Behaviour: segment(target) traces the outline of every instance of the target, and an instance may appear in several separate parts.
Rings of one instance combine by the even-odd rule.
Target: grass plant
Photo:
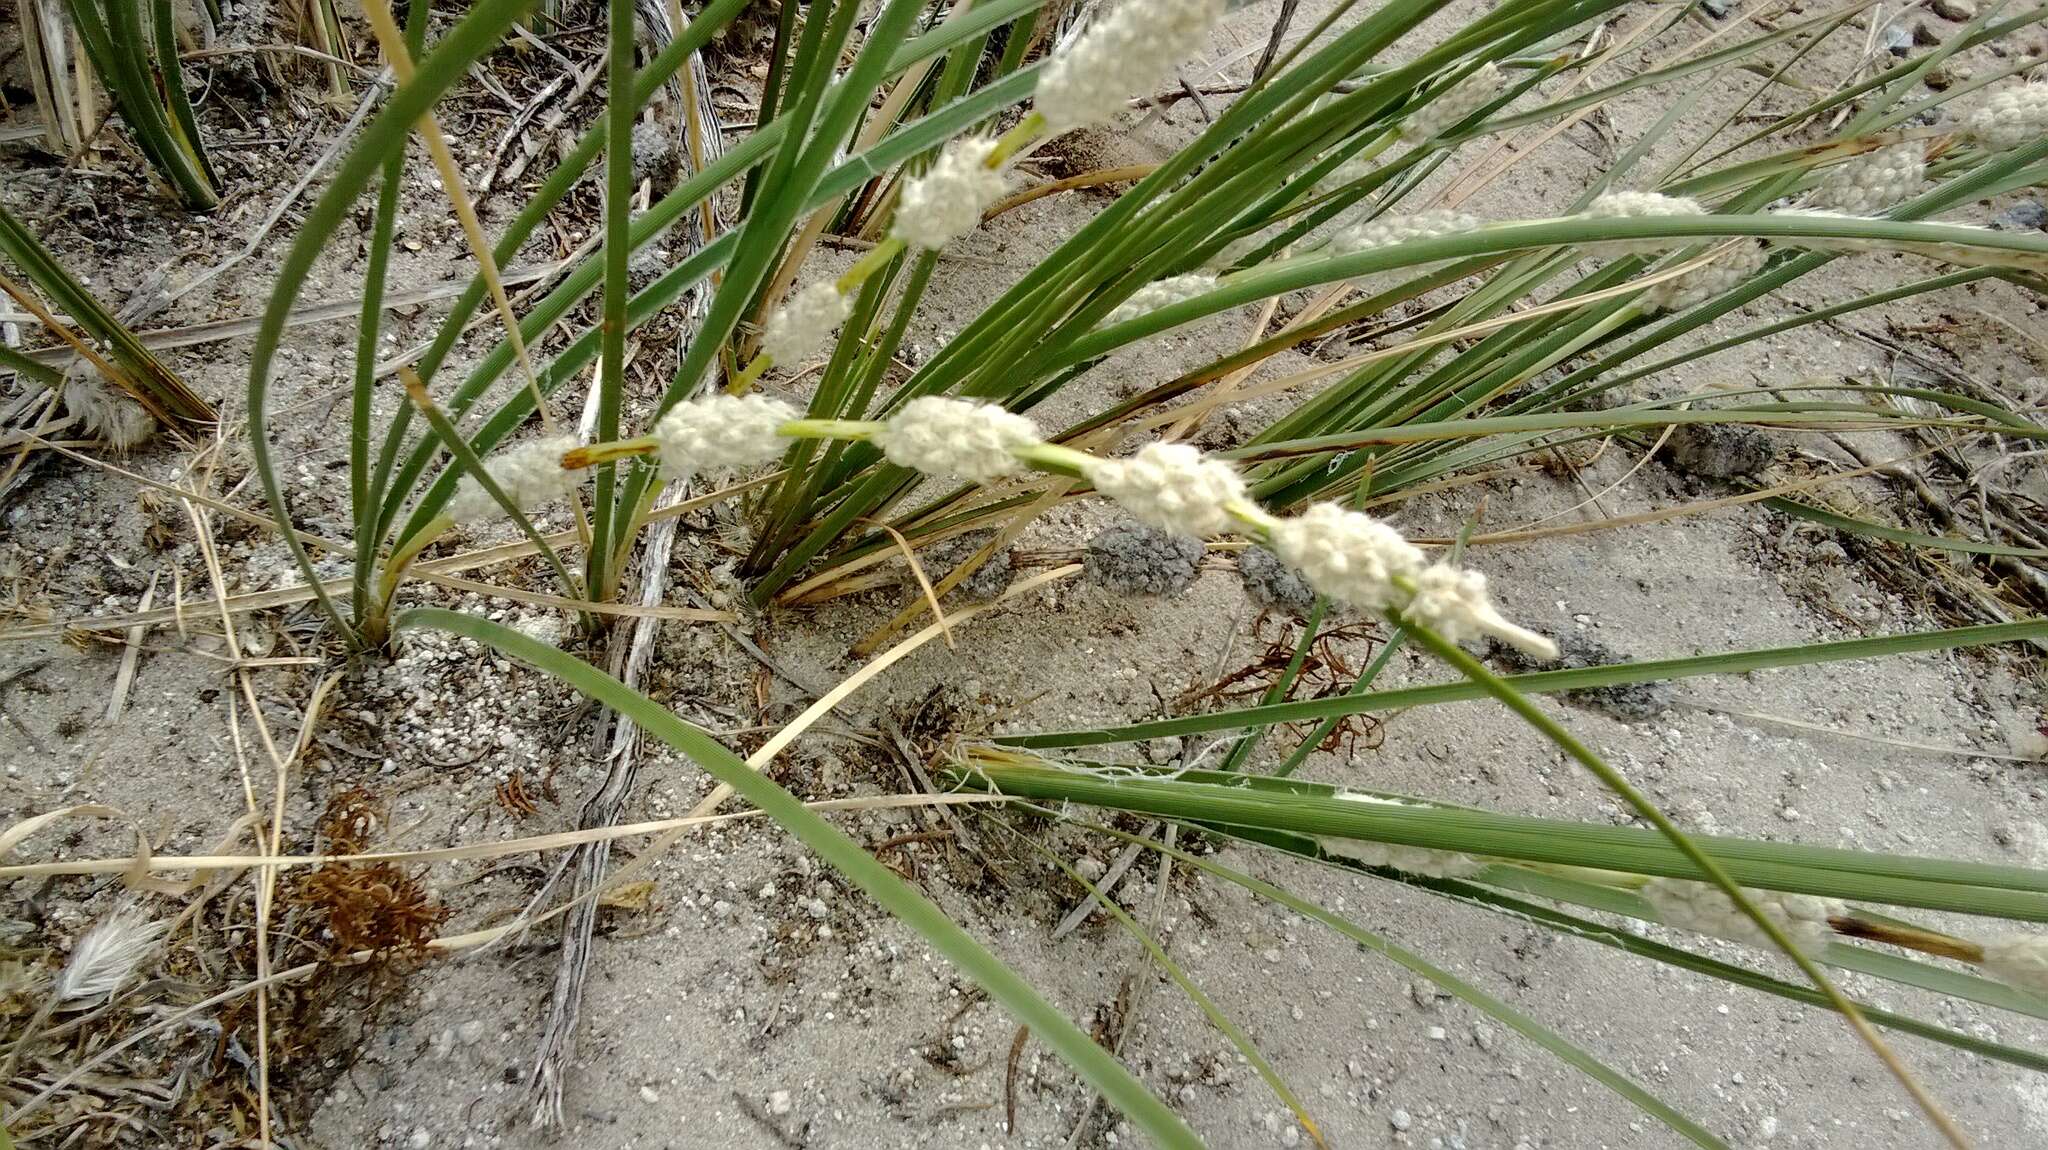
[[[806,845],[977,981],[1157,1145],[1199,1144],[1183,1120],[1047,998],[822,816],[708,734],[589,662],[485,619],[407,602],[465,534],[508,518],[521,537],[503,553],[542,557],[589,646],[631,610],[615,603],[664,483],[777,468],[747,487],[752,544],[741,565],[753,607],[830,604],[902,554],[984,527],[997,534],[858,645],[870,654],[929,609],[940,617],[836,691],[839,698],[948,627],[942,597],[1054,506],[1103,498],[1157,531],[1268,546],[1318,597],[1280,683],[1252,705],[1088,729],[1021,731],[952,746],[949,779],[1004,823],[1031,812],[1123,838],[1314,920],[1499,1019],[1696,1145],[1721,1146],[1710,1117],[1683,1114],[1544,1023],[1450,973],[1446,964],[1233,864],[1087,821],[1078,808],[1144,813],[1177,829],[1423,892],[1842,1016],[1947,1143],[1965,1145],[1960,1128],[1884,1038],[1896,1032],[2039,1071],[2041,1055],[1850,998],[1829,971],[1851,971],[2040,1019],[2043,983],[1997,941],[1944,934],[1890,915],[1896,909],[2048,923],[2048,871],[1689,834],[1541,701],[1554,692],[2048,639],[2048,623],[2031,620],[1503,677],[1462,645],[1487,636],[1545,657],[1555,645],[1494,609],[1465,546],[1427,555],[1370,512],[1577,443],[1732,424],[1808,433],[1927,431],[2029,442],[2048,437],[2031,412],[1963,391],[1834,380],[1656,398],[1629,389],[1640,380],[1861,311],[1985,280],[2036,286],[2048,275],[2048,237],[1963,222],[1967,204],[2048,180],[2048,99],[2009,68],[1929,93],[1922,82],[1956,52],[2048,19],[2048,9],[1993,5],[1945,43],[1826,93],[1738,138],[1736,112],[1700,128],[1686,96],[1554,216],[1481,220],[1464,204],[1569,125],[1630,94],[1748,72],[1788,89],[1793,65],[1850,28],[1860,4],[1721,29],[1631,72],[1628,49],[1676,29],[1689,4],[1644,14],[1621,40],[1592,35],[1624,14],[1621,0],[1538,0],[1497,6],[1433,37],[1429,0],[1337,4],[1173,152],[1035,263],[914,368],[897,362],[947,247],[1011,204],[1017,161],[1071,129],[1106,125],[1206,43],[1224,5],[1212,0],[1125,0],[1034,59],[1052,20],[1038,0],[991,0],[931,21],[915,0],[784,2],[757,125],[644,209],[634,209],[633,126],[652,99],[746,2],[713,0],[649,60],[636,59],[633,0],[605,5],[607,105],[493,239],[483,234],[434,116],[451,89],[525,20],[544,31],[559,14],[518,0],[480,0],[456,16],[413,3],[402,34],[385,0],[366,1],[399,83],[341,162],[282,259],[247,366],[246,436],[258,482],[331,635],[351,658],[372,660],[406,632],[443,629],[541,669],[664,741]],[[1351,791],[1289,777],[1346,717],[1485,699],[1532,728],[1644,825],[1595,825]],[[375,187],[350,413],[348,540],[309,537],[277,467],[272,389],[288,319],[323,255]],[[479,270],[422,355],[396,369],[407,402],[378,405],[389,378],[377,361],[392,239],[416,134],[465,224]],[[172,66],[159,90],[133,76],[158,29],[93,51],[150,157],[197,207],[214,188]],[[1167,331],[1253,307],[1263,312],[1242,348],[1044,429],[1035,420]],[[601,162],[602,236],[549,289],[515,309],[498,273]],[[1758,323],[1737,311],[1840,262],[1901,253],[1936,269],[1819,309]],[[1376,618],[1394,637],[1342,693],[1290,702],[1285,693],[1326,617]],[[1822,480],[1729,496],[1909,548],[2039,559],[2042,548],[1894,529],[1807,502]],[[1320,1141],[1313,1110],[1135,919],[1090,888]],[[27,232],[0,215],[0,247],[137,376],[152,362],[64,284]],[[656,398],[632,394],[628,343],[689,290],[706,301]],[[1045,755],[1200,734],[1230,741],[1218,768],[1153,769]],[[633,257],[722,195],[743,205],[736,225],[636,288]],[[1284,393],[1285,409],[1238,445],[1210,454],[1188,446],[1213,411]],[[1269,379],[1253,375],[1282,353],[1368,326],[1380,346]],[[1754,963],[1729,962],[1616,925],[1622,919],[1727,936],[1752,946]],[[1455,678],[1422,686],[1378,683],[1396,647],[1421,652]],[[822,235],[857,240],[864,253],[835,277],[804,274]],[[1268,775],[1253,773],[1275,727],[1318,724]],[[589,441],[567,441],[552,412],[589,385]],[[111,36],[145,9],[83,0]],[[488,299],[498,319],[479,349],[462,342]],[[346,587],[320,579],[315,552],[351,563]],[[539,510],[568,505],[575,531],[543,531]]]

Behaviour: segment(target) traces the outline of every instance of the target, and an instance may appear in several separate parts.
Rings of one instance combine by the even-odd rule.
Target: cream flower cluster
[[[1496,65],[1489,61],[1435,97],[1426,105],[1405,119],[1399,127],[1400,137],[1413,143],[1420,143],[1436,137],[1474,114],[1497,97],[1502,87],[1503,77]]]
[[[1402,845],[1321,836],[1318,841],[1325,853],[1358,861],[1370,866],[1385,867],[1429,878],[1456,879],[1474,876],[1490,865],[1489,860],[1464,853]]]
[[[1231,240],[1214,255],[1207,260],[1204,267],[1211,272],[1224,272],[1233,269],[1247,256],[1273,238],[1268,233],[1270,228]],[[1283,248],[1278,254],[1284,259],[1290,249]]]
[[[983,484],[1020,472],[1024,467],[1014,452],[1040,442],[1039,430],[1031,420],[999,406],[939,396],[915,398],[894,415],[871,437],[890,462],[931,475],[952,475]]]
[[[1448,209],[1431,209],[1413,214],[1384,216],[1348,227],[1336,233],[1329,243],[1330,254],[1338,256],[1351,255],[1412,240],[1435,238],[1473,230],[1479,226],[1479,220],[1472,215]]]
[[[1040,72],[1034,105],[1052,134],[1110,122],[1123,111],[1129,98],[1208,45],[1210,31],[1224,14],[1224,0],[1124,0],[1054,54]]]
[[[988,165],[997,141],[986,137],[971,137],[954,140],[926,173],[907,182],[903,188],[890,234],[913,248],[935,250],[977,229],[983,214],[1006,190],[1006,175],[998,168]]]
[[[1314,589],[1340,602],[1358,608],[1381,612],[1398,604],[1404,596],[1393,581],[1397,578],[1412,579],[1426,567],[1426,557],[1393,527],[1369,515],[1330,503],[1317,503],[1295,518],[1282,521],[1270,529],[1270,547],[1286,564],[1300,571]]]
[[[1319,181],[1315,189],[1321,194],[1338,190],[1367,177],[1376,169],[1377,159],[1372,148],[1367,148],[1346,158]]]
[[[1651,286],[1638,301],[1645,314],[1686,310],[1738,286],[1764,268],[1770,256],[1763,243],[1743,238],[1719,253],[1705,265]]]
[[[1984,972],[2014,987],[2041,993],[2048,993],[2048,935],[2016,935],[1984,944],[1981,967]]]
[[[1114,324],[1137,318],[1173,304],[1197,297],[1215,288],[1218,279],[1213,275],[1202,273],[1190,273],[1155,281],[1140,288],[1109,314],[1103,322],[1107,324]]]
[[[1640,891],[1666,925],[1760,947],[1774,946],[1762,929],[1717,886],[1702,882],[1657,877]],[[1819,947],[1834,935],[1827,919],[1847,913],[1843,902],[1810,895],[1745,889],[1744,894],[1802,950]]]
[[[573,435],[556,435],[525,443],[504,451],[484,463],[486,471],[515,507],[521,510],[545,504],[571,494],[580,482],[581,473],[563,469],[561,457],[581,444]],[[489,520],[503,513],[500,504],[475,478],[464,474],[444,513],[456,523],[475,523]]]
[[[789,403],[756,393],[739,396],[716,393],[676,404],[656,424],[652,433],[663,466],[673,479],[722,469],[747,467],[769,462],[780,456],[785,446],[777,431],[781,425],[799,418],[799,412]]]
[[[833,281],[820,281],[788,297],[763,325],[760,350],[774,363],[789,369],[817,351],[831,336],[834,330],[851,315],[853,300],[839,292]]]
[[[1668,216],[1695,216],[1707,214],[1703,207],[1694,199],[1641,191],[1606,192],[1593,200],[1581,214],[1591,218],[1638,218]],[[1588,249],[1605,253],[1656,253],[1674,246],[1674,240],[1638,239],[1617,241],[1604,241],[1597,245],[1588,245]]]
[[[1556,658],[1557,647],[1550,639],[1509,622],[1489,601],[1484,575],[1443,564],[1428,565],[1425,555],[1391,526],[1367,514],[1330,503],[1318,503],[1296,518],[1277,521],[1268,527],[1269,546],[1281,561],[1298,572],[1314,590],[1346,606],[1378,612],[1399,609],[1408,620],[1437,632],[1450,642],[1459,643],[1489,635],[1542,659]]]
[[[1511,623],[1494,608],[1488,595],[1486,577],[1480,572],[1439,563],[1426,568],[1414,577],[1416,590],[1402,609],[1405,619],[1434,630],[1452,643],[1462,643],[1483,635],[1497,638],[1525,652],[1541,656],[1555,651],[1555,645],[1547,638]]]
[[[1649,287],[1638,303],[1645,314],[1685,310],[1737,286],[1764,267],[1769,254],[1761,243],[1744,239],[1719,251],[1710,263]],[[1626,191],[1601,194],[1582,213],[1589,218],[1633,218],[1706,215],[1705,209],[1692,198],[1670,196],[1654,192]],[[1682,240],[1634,239],[1587,244],[1588,250],[1612,253],[1653,253],[1687,243]]]
[[[1584,214],[1593,217],[1610,218],[1705,214],[1705,208],[1691,197],[1673,196],[1651,191],[1624,191],[1606,191],[1595,198],[1585,210]]]
[[[1874,215],[1918,192],[1925,180],[1925,152],[1919,143],[1905,143],[1881,149],[1845,162],[1829,173],[1815,190],[1812,199],[1817,206],[1860,216]]]
[[[2048,135],[2048,80],[2007,86],[1991,95],[1965,119],[1964,128],[1966,134],[1988,148],[1995,150],[2007,150],[2033,143]]]
[[[1083,473],[1099,492],[1117,502],[1138,521],[1178,535],[1205,537],[1223,532],[1232,523],[1227,504],[1247,498],[1246,485],[1227,462],[1205,458],[1199,450],[1187,444],[1154,442],[1126,459],[1092,460]]]

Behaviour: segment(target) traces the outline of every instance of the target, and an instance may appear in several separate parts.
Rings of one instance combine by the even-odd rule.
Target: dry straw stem
[[[760,771],[806,730],[840,703],[882,672],[932,639],[947,633],[943,623],[935,623],[906,639],[861,668],[821,696],[744,761],[750,770]],[[965,608],[951,616],[951,623],[960,624],[1048,584],[1076,576],[1083,570],[1080,564],[1069,564],[1017,582],[994,601]],[[693,816],[709,815],[734,793],[729,786],[722,784],[690,811]]]
[[[895,583],[894,576],[880,575],[858,578],[858,573],[890,562],[892,552],[878,548],[826,571],[810,576],[778,594],[774,602],[779,606],[808,606],[853,591],[870,589]],[[916,545],[926,547],[977,530],[993,520],[1010,521],[1015,512],[999,510],[982,519],[956,522],[920,535]],[[948,575],[935,586],[942,596],[955,585]],[[917,610],[914,604],[899,614],[900,625],[915,617]]]
[[[289,762],[301,753],[319,714],[322,701],[340,681],[339,673],[330,674],[315,691],[307,707],[301,736],[289,758],[280,753],[262,713],[248,667],[238,664],[233,672],[272,769],[272,798],[267,837],[262,834],[263,820],[250,776],[234,696],[226,698],[230,731],[241,771],[248,816],[259,831],[259,846],[266,855],[280,854]],[[229,649],[239,655],[243,650],[235,629],[233,612],[226,605],[226,584],[205,510],[188,499],[182,503],[191,521],[209,575],[220,620]],[[268,991],[264,989],[257,997],[257,1064],[259,1132],[262,1145],[269,1146],[271,1120]],[[264,870],[257,881],[254,944],[259,981],[270,974],[269,921],[275,902],[275,871]],[[195,485],[211,480],[213,462],[219,458],[222,444],[218,439],[204,455],[205,465],[187,470]]]
[[[1053,476],[1043,492],[1030,504],[994,517],[1001,521],[997,534],[941,579],[934,591],[942,596],[972,576],[981,566],[1022,535],[1032,522],[1067,498],[1078,482]],[[907,625],[916,617],[917,609],[913,602],[859,640],[849,651],[854,657],[867,657],[900,628]],[[856,567],[848,564],[822,574],[827,580]],[[950,531],[926,538],[927,544],[961,532]],[[970,531],[981,524],[977,521],[962,525],[961,531]],[[886,559],[886,552],[877,551],[872,558],[876,561]],[[868,565],[867,560],[857,561],[862,566]]]
[[[1198,428],[1208,414],[1229,400],[1240,384],[1257,370],[1266,360],[1262,358],[1248,363],[1225,375],[1213,385],[1200,402],[1188,405],[1179,420],[1173,423],[1162,438],[1182,441]],[[1349,283],[1330,286],[1287,326],[1296,328],[1306,327],[1324,314],[1351,290]],[[1248,331],[1241,351],[1249,351],[1261,342],[1277,311],[1282,297],[1274,296],[1266,300]]]
[[[41,304],[34,294],[4,274],[0,274],[0,288],[20,306],[47,329],[56,335],[109,379],[144,402],[139,391],[129,379]]]
[[[1571,128],[1606,108],[1608,100],[1594,102],[1548,125],[1525,145],[1502,133],[1487,153],[1471,165],[1470,170],[1428,203],[1456,207],[1495,182],[1515,166],[1532,157]],[[1676,9],[1668,17],[1649,12],[1634,28],[1613,38],[1613,43],[1573,78],[1554,98],[1561,98],[1578,87],[1592,87],[1591,80],[1601,69],[1648,38],[1662,33],[1684,16],[1686,9]],[[1769,12],[1745,9],[1695,41],[1647,65],[1642,71],[1655,73],[1674,66],[1751,23],[1768,28],[1770,19],[1792,8],[1791,0],[1784,0]],[[1805,21],[1810,25],[1833,17],[1844,17],[1868,6],[1867,0],[1854,0],[1834,13]],[[1509,158],[1488,170],[1488,165],[1505,152]]]
[[[1580,471],[1591,463],[1572,466],[1572,476],[1588,494],[1585,499],[1559,511],[1525,523],[1511,530],[1527,531],[1576,513],[1589,506],[1598,510],[1603,520],[1612,518],[1601,504],[1601,499],[1617,490],[1653,461],[1677,430],[1676,424],[1664,427],[1653,444],[1617,478],[1596,492],[1589,490]],[[1612,442],[1611,437],[1602,440],[1601,453],[1605,452],[1607,445]]]
[[[163,855],[143,852],[132,856],[0,865],[0,879],[109,874],[192,872],[196,880],[217,871],[252,869],[298,869],[340,864],[383,863],[421,865],[450,861],[489,860],[761,817],[756,809],[703,815],[693,815],[445,847],[338,854],[247,854]],[[954,794],[902,794],[813,801],[804,805],[821,812],[855,812],[1008,802],[1002,795],[962,793]],[[73,807],[22,820],[0,835],[0,841],[11,845],[60,820],[95,813],[87,808]],[[100,808],[109,816],[134,821],[114,808]],[[605,885],[617,886],[617,876]],[[189,883],[172,889],[188,889]]]
[[[1896,739],[1880,735],[1837,728],[1785,716],[1725,708],[1709,704],[1681,702],[1681,705],[1708,712],[1767,724],[1783,726],[1844,739],[1871,743],[1930,754],[2022,763],[2041,763],[2044,756],[2016,754],[1963,746],[1950,746]]]
[[[1029,186],[1004,196],[984,211],[982,219],[984,224],[1003,214],[1037,200],[1069,191],[1140,180],[1156,171],[1158,164],[1137,164],[1094,169],[1059,179]]]
[[[885,531],[900,550],[934,617],[935,625],[941,629],[948,649],[955,649],[955,644],[947,617],[940,604],[939,597],[910,544],[900,531],[884,523],[865,519],[861,521]]]

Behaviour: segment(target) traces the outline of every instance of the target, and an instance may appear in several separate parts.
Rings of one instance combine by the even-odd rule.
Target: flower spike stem
[[[897,256],[906,246],[903,240],[890,235],[880,241],[836,280],[834,286],[841,295],[850,295]]]
[[[1319,503],[1298,519],[1283,520],[1253,503],[1228,467],[1181,444],[1153,443],[1129,459],[1109,461],[1037,439],[1030,421],[997,407],[949,397],[923,397],[882,422],[793,419],[762,423],[786,403],[757,398],[691,401],[699,407],[675,409],[684,426],[664,430],[654,449],[667,453],[684,447],[722,463],[768,459],[780,438],[863,439],[878,443],[889,460],[930,472],[960,472],[983,483],[1012,473],[1012,462],[1087,479],[1142,519],[1149,510],[1170,529],[1208,534],[1234,523],[1302,568],[1320,592],[1379,613],[1550,739],[1653,825],[1777,947],[1793,961],[1866,1042],[1953,1145],[1966,1146],[1951,1120],[1827,976],[1722,868],[1615,768],[1452,640],[1488,634],[1534,652],[1556,654],[1552,640],[1509,622],[1488,602],[1483,574],[1442,563],[1432,565],[1392,528],[1361,513]],[[565,453],[564,462],[645,452],[645,441],[623,441]]]
[[[659,448],[659,442],[652,436],[641,436],[611,442],[586,445],[570,450],[562,455],[561,464],[564,469],[575,470],[632,457],[655,454]]]
[[[998,167],[1036,141],[1046,128],[1046,121],[1042,114],[1034,110],[1029,112],[1015,125],[998,137],[995,147],[986,160],[990,168]]]
[[[853,441],[866,440],[885,425],[877,421],[831,419],[799,419],[783,423],[777,429],[778,434],[792,439],[843,440]]]
[[[758,354],[728,383],[727,390],[729,394],[743,394],[751,389],[759,379],[773,364],[772,357],[765,354]]]

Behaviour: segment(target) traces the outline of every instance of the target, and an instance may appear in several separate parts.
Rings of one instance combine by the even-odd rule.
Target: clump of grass
[[[1822,966],[1865,963],[1803,896],[2044,920],[2036,875],[2023,869],[1884,859],[1690,836],[1530,695],[1575,690],[1621,706],[1638,684],[1683,675],[2041,637],[2040,624],[1929,633],[1850,648],[1803,648],[1633,664],[1567,645],[1565,668],[1502,679],[1465,648],[1492,639],[1548,666],[1560,646],[1497,609],[1482,571],[1403,536],[1374,507],[1583,440],[1675,428],[1711,475],[1755,475],[1750,426],[1871,430],[1923,424],[2038,440],[2048,428],[1969,396],[1862,388],[1825,401],[1745,393],[1709,410],[1681,398],[1596,406],[1635,372],[1690,363],[1702,329],[1784,285],[1870,251],[1911,252],[1964,270],[1852,301],[1846,311],[1989,275],[2025,280],[2048,268],[2048,241],[1939,217],[2036,179],[2048,152],[2028,89],[1993,96],[1953,134],[1907,135],[1910,119],[1966,92],[1908,100],[1929,67],[2041,15],[1978,20],[1950,43],[1811,102],[1746,140],[1679,139],[1687,97],[1570,204],[1535,219],[1487,219],[1421,202],[1435,174],[1475,159],[1468,144],[1579,115],[1646,85],[1687,83],[1819,45],[1843,23],[1818,14],[1611,81],[1584,30],[1620,2],[1502,4],[1435,43],[1421,42],[1433,3],[1399,0],[1319,24],[1190,140],[1083,225],[906,375],[897,362],[939,258],[1004,204],[1019,155],[1066,130],[1111,125],[1149,85],[1206,44],[1223,7],[1212,0],[1123,0],[1034,62],[1035,0],[991,0],[915,34],[921,4],[887,0],[867,17],[850,2],[782,19],[759,125],[636,215],[632,205],[636,115],[745,2],[715,0],[654,58],[635,68],[631,0],[608,0],[606,109],[492,244],[481,232],[433,121],[436,103],[523,15],[519,3],[482,0],[426,52],[424,4],[402,37],[382,0],[367,10],[403,82],[363,131],[284,258],[251,355],[247,403],[254,471],[334,636],[371,658],[397,627],[439,627],[476,638],[562,678],[683,752],[798,837],[970,973],[1160,1145],[1194,1145],[1187,1126],[1081,1030],[920,895],[758,770],[811,720],[798,720],[747,762],[618,680],[556,648],[469,615],[404,608],[408,577],[434,548],[509,520],[552,569],[596,641],[663,490],[781,464],[747,508],[755,536],[742,568],[757,606],[801,590],[812,604],[887,548],[1016,532],[1062,502],[1096,497],[1132,519],[1090,542],[1081,570],[1129,592],[1173,593],[1192,581],[1210,539],[1229,538],[1253,593],[1311,617],[1281,682],[1261,705],[1110,729],[1012,734],[953,754],[955,781],[1013,797],[1128,810],[1469,902],[1841,1013],[1951,1142],[1955,1127],[1873,1028],[1937,1029],[1848,1000]],[[1649,824],[1650,830],[1546,822],[1244,775],[1258,732],[1289,722],[1485,697],[1532,726]],[[287,315],[321,252],[371,184],[379,184],[351,414],[352,587],[345,601],[320,584],[271,453],[268,390]],[[389,240],[416,128],[469,230],[481,271],[418,362],[401,368],[411,405],[375,418],[376,352]],[[332,863],[296,887],[343,949],[426,951],[446,912],[392,863]],[[1176,327],[1255,303],[1267,309],[1247,347],[1052,427],[1034,414],[1112,355]],[[497,275],[604,153],[603,242],[520,312]],[[1679,949],[1645,950],[1525,895],[1595,911],[1706,922],[1785,955],[1811,986],[1768,980]],[[1716,1145],[1704,1129],[1544,1027],[1327,911],[1311,914],[1494,1013],[1697,1143]],[[1325,610],[1381,619],[1396,637],[1342,695],[1286,701]],[[1220,731],[1238,747],[1216,773],[1032,760],[1022,748],[1096,744]],[[688,291],[704,303],[659,400],[629,427],[626,344]],[[744,179],[744,218],[650,281],[634,281],[633,254]],[[1285,392],[1298,398],[1237,448],[1206,454],[1187,441],[1217,406]],[[918,594],[1018,595],[1072,568],[1009,586],[1006,549],[983,545]],[[1284,378],[1253,376],[1274,355],[1358,323],[1391,343]],[[1423,651],[1459,678],[1425,688],[1368,689],[1397,645]],[[804,277],[805,253],[834,225],[873,242],[837,277]],[[452,387],[442,371],[486,297],[504,333]],[[551,406],[595,365],[587,433],[558,427]],[[1899,980],[2003,1005],[1980,981],[1908,965]],[[571,509],[575,530],[544,534],[528,513],[557,500]],[[1951,1034],[1950,1046],[2024,1063],[2024,1051]],[[543,340],[594,292],[599,320]],[[841,698],[923,640],[913,636],[842,687]],[[1277,299],[1300,291],[1311,301],[1270,332]],[[1662,172],[1645,165],[1667,139],[1690,145]],[[1803,327],[1795,320],[1735,335],[1736,345]],[[1659,910],[1665,879],[1697,884]],[[1303,901],[1266,884],[1249,886],[1286,906]],[[2029,946],[2003,965],[2024,983]]]
[[[21,29],[48,144],[66,156],[87,145],[97,125],[88,123],[90,102],[76,81],[92,84],[88,74],[68,75],[67,32],[74,33],[95,76],[105,86],[137,146],[160,177],[172,187],[186,207],[204,212],[219,204],[220,187],[201,140],[197,118],[185,88],[174,16],[170,4],[145,5],[118,0],[71,0],[59,5],[30,1],[23,6]]]

